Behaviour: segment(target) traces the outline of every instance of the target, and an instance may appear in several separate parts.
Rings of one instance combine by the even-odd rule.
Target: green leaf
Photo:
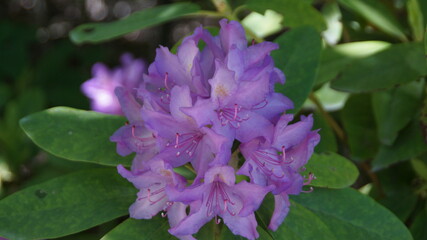
[[[282,29],[282,25],[283,17],[282,15],[272,10],[267,9],[263,15],[257,12],[252,12],[244,18],[241,22],[245,29],[252,31],[256,36],[260,38],[264,38],[275,33],[276,33]]]
[[[427,228],[424,226],[426,226],[427,218],[427,209],[423,209],[423,210],[418,212],[410,228],[412,234],[414,238],[414,240],[423,240],[427,239]]]
[[[379,240],[411,240],[412,238],[409,232],[403,223],[390,212],[370,198],[353,189],[348,188],[339,190],[323,189],[315,189],[312,193],[295,196],[291,196],[291,204],[289,213],[284,222],[275,232],[268,231],[273,237],[273,239],[298,239],[302,240],[319,239],[331,240],[352,239]],[[258,212],[264,222],[269,222],[274,206],[272,195],[269,193],[264,201]]]
[[[167,219],[157,216],[152,219],[144,220],[128,219],[106,234],[101,240],[120,240],[124,239],[129,240],[159,240],[157,239],[173,240],[178,239],[170,234],[169,233],[170,226]],[[203,226],[195,236],[197,239],[206,240],[212,240],[219,239],[230,240],[247,239],[240,236],[236,236],[229,230],[227,226],[222,223],[220,224],[215,224],[214,220],[213,220]],[[262,228],[258,227],[257,229],[260,235],[260,239],[273,240],[269,234]]]
[[[340,155],[330,152],[332,153],[317,154],[313,154],[311,158],[305,166],[306,170],[301,174],[306,175],[311,172],[317,177],[313,180],[310,185],[315,187],[336,188],[343,188],[347,187],[351,185],[357,180],[359,173],[357,167],[349,160]]]
[[[341,117],[345,132],[346,132],[351,155],[353,159],[361,161],[374,156],[378,148],[377,132],[371,104],[371,96],[366,94],[359,94],[357,95],[353,95],[347,100],[346,104],[341,113]]]
[[[387,7],[377,0],[338,0],[338,2],[348,9],[360,15],[384,32],[399,39],[403,41],[408,41],[403,31],[403,27],[400,25],[399,21]]]
[[[337,78],[344,68],[352,63],[354,60],[370,56],[389,47],[391,44],[386,42],[378,41],[362,41],[360,42],[356,42],[341,44],[337,45],[333,47],[328,47],[322,50],[319,71],[317,75],[315,83],[318,85],[322,84]]]
[[[276,91],[284,94],[294,102],[294,108],[292,112],[297,112],[307,98],[313,86],[319,62],[321,49],[321,42],[320,35],[311,27],[306,26],[293,29],[277,38],[275,42],[279,43],[280,49],[272,52],[272,56],[275,62],[276,66],[282,70],[286,76],[286,82],[284,85],[276,84]],[[310,48],[310,52],[306,50]]]
[[[329,83],[325,83],[324,85],[314,91],[313,94],[314,96],[321,105],[325,111],[336,111],[341,109],[344,107],[345,103],[348,98],[350,94],[349,93],[337,91],[331,88]],[[317,108],[316,104],[314,103],[312,98],[308,98],[310,99],[307,99],[303,106],[303,108],[309,108],[307,109]]]
[[[405,127],[415,116],[421,104],[421,97],[424,85],[422,81],[417,82],[413,82],[390,90],[374,93],[372,97],[374,114],[378,128],[378,136],[381,143],[385,145],[392,145],[398,135],[399,131]]]
[[[273,239],[281,240],[282,239],[296,239],[307,240],[311,239],[326,240],[334,240],[333,230],[323,223],[316,214],[291,200],[290,210],[282,225],[274,232],[268,229],[268,232],[272,235]],[[273,195],[272,194],[268,194],[257,213],[260,218],[258,222],[263,222],[267,227],[275,207]]]
[[[234,235],[225,224],[222,227],[221,235],[219,239],[228,240],[246,240],[248,239],[239,235]],[[265,230],[258,226],[257,229],[257,230],[259,234],[259,238],[257,239],[268,240],[273,240],[276,238],[272,238],[272,236]],[[205,240],[205,238],[196,238],[198,239]]]
[[[2,109],[5,104],[6,104],[8,100],[11,95],[11,90],[7,83],[1,82],[0,83],[0,109]]]
[[[126,120],[121,116],[108,115],[90,111],[79,110],[65,107],[56,107],[33,114],[21,119],[20,124],[25,133],[40,147],[53,155],[70,160],[95,163],[105,165],[116,166],[121,163],[126,166],[130,165],[132,157],[130,156],[123,158],[116,153],[116,148],[115,143],[110,142],[109,137],[119,128],[124,125]]]
[[[319,133],[321,137],[321,141],[319,143],[315,148],[315,152],[318,153],[329,152],[327,151],[333,152],[337,152],[338,149],[337,142],[336,138],[332,129],[323,117],[317,110],[313,115],[314,123],[313,128],[316,129],[320,129]]]
[[[419,155],[427,150],[427,146],[425,142],[421,133],[421,128],[418,120],[416,119],[411,122],[409,126],[402,130],[398,137],[392,146],[388,146],[382,145],[380,148],[378,153],[372,163],[372,167],[374,171],[382,169],[400,161],[409,160]]]
[[[339,190],[315,189],[311,194],[301,194],[292,198],[297,204],[301,205],[318,216],[321,221],[331,229],[331,232],[335,235],[335,239],[353,239],[378,240],[382,239],[387,240],[410,240],[412,238],[408,230],[402,222],[388,210],[377,203],[372,199],[364,195],[353,189],[348,188]],[[298,219],[290,219],[286,221],[298,221]],[[316,226],[312,226],[312,231],[316,231]],[[319,231],[318,235],[323,234]],[[290,212],[293,211],[292,206]]]
[[[179,47],[181,46],[182,42],[186,37],[191,35],[193,33],[190,33],[181,38],[179,41],[174,44],[170,50],[171,53],[176,54]],[[218,27],[214,26],[207,26],[202,28],[208,30],[211,35],[216,36],[218,35],[220,30]],[[204,47],[205,46],[205,42],[201,41],[199,41],[198,46],[200,50],[201,51]]]
[[[136,193],[136,189],[129,183],[119,175],[115,169],[107,168],[109,169],[94,169],[84,170],[51,180],[47,182],[27,188],[7,197],[0,201],[0,222],[2,223],[0,229],[0,236],[16,240],[43,239],[64,236],[84,230],[127,214],[129,205],[134,201]]]
[[[106,23],[94,23],[84,24],[77,27],[70,32],[70,37],[72,41],[78,44],[87,42],[92,43],[96,43],[112,39],[137,30],[153,26],[165,22],[199,11],[200,7],[197,4],[181,2],[183,3],[176,3],[167,5],[163,5],[139,11],[123,19],[114,22]]]
[[[413,212],[418,200],[418,197],[413,189],[414,178],[414,174],[409,162],[404,162],[378,172],[376,175],[380,184],[375,183],[369,193],[370,196],[375,199],[381,204],[391,211],[404,222],[406,222]]]
[[[131,240],[157,240],[161,239],[168,240],[168,239],[173,240],[177,239],[166,231],[170,228],[167,219],[162,218],[158,216],[151,219],[146,220],[128,219],[120,224],[100,239],[103,240],[124,240],[122,239]]]
[[[339,7],[337,3],[335,2],[327,2],[322,8],[322,13],[326,21],[327,26],[327,30],[326,30],[322,33],[323,37],[328,44],[334,45],[338,43],[342,36],[343,26],[342,22],[341,21],[342,15]]]
[[[418,0],[408,0],[407,3],[408,21],[409,21],[413,36],[414,40],[418,41],[422,41],[425,29],[424,26],[424,21],[422,12],[419,5]]]
[[[418,159],[413,159],[412,158],[411,163],[413,167],[413,168],[418,175],[418,176],[422,178],[426,181],[427,181],[427,165],[422,161]]]
[[[282,15],[283,15],[283,25],[287,27],[297,27],[305,25],[309,25],[315,27],[318,31],[322,31],[326,29],[326,24],[323,17],[321,13],[311,6],[310,3],[298,0],[274,0],[264,1],[252,0],[248,0],[246,4],[248,8],[257,12],[264,14],[266,10],[270,9],[275,11]]]
[[[338,90],[352,92],[364,92],[389,88],[399,84],[411,82],[426,74],[426,69],[424,51],[421,43],[406,43],[404,44],[395,44],[385,50],[365,58],[354,60],[351,65],[347,65],[342,71],[340,75],[331,82],[331,87]]]

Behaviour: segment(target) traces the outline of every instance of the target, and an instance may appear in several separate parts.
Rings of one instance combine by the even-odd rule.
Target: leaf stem
[[[195,13],[188,14],[187,16],[203,16],[216,17],[220,18],[224,17],[228,17],[224,14],[219,12],[203,10],[201,10]]]

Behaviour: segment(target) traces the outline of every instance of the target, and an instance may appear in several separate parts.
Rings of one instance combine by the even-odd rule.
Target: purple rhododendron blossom
[[[123,156],[136,153],[130,171],[120,165],[117,170],[139,190],[137,200],[129,209],[131,218],[148,219],[159,213],[168,218],[171,227],[169,232],[180,239],[194,239],[193,235],[205,224],[213,219],[218,223],[222,222],[235,234],[250,239],[259,238],[255,213],[268,192],[274,194],[275,208],[268,227],[274,231],[281,225],[290,209],[289,195],[301,194],[304,185],[309,185],[315,175],[301,176],[302,169],[310,158],[320,138],[316,130],[312,130],[313,120],[311,115],[295,120],[294,115],[284,113],[293,107],[292,101],[282,94],[274,92],[274,84],[285,84],[285,76],[274,64],[270,52],[278,48],[277,44],[269,42],[248,45],[243,27],[236,21],[220,20],[221,29],[218,36],[213,36],[201,27],[197,28],[194,34],[185,38],[174,55],[165,47],[159,48],[155,59],[141,79],[129,85],[120,85],[114,90],[122,111],[129,121],[114,133],[109,140],[117,143],[117,152]],[[172,170],[182,166],[190,169],[196,173],[195,179],[187,179]],[[236,182],[236,174],[247,176],[247,180]],[[232,156],[238,156],[239,150],[244,158],[231,161]],[[203,48],[198,48],[200,41],[205,43]]]
[[[121,67],[110,70],[108,67],[101,63],[95,64],[92,68],[93,77],[82,84],[81,89],[86,96],[91,99],[91,106],[92,110],[104,113],[111,114],[122,115],[122,109],[114,93],[115,87],[123,87],[127,90],[132,90],[137,88],[141,84],[144,72],[146,72],[146,65],[142,60],[133,58],[131,54],[123,54],[121,57]]]

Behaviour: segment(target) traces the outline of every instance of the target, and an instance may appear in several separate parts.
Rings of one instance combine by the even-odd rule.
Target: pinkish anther
[[[312,180],[316,179],[315,175],[314,174],[310,172],[308,178],[304,180],[306,180],[303,185],[310,185],[312,181]]]
[[[223,213],[227,211],[230,215],[234,216],[237,214],[231,210],[227,205],[229,204],[231,205],[235,205],[235,203],[231,201],[231,200],[224,188],[224,183],[223,183],[216,179],[212,184],[206,205],[208,209],[207,210],[207,216],[211,215],[215,212],[219,212]],[[223,207],[221,207],[221,202],[223,205]]]
[[[175,143],[174,148],[179,149],[180,149],[191,157],[194,153],[203,137],[203,134],[199,132],[192,132],[183,134],[176,133]],[[177,151],[177,156],[181,155],[181,151]]]

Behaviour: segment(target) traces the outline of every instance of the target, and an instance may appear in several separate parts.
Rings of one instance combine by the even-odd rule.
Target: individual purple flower
[[[81,89],[86,96],[91,99],[91,108],[95,111],[110,114],[122,115],[121,107],[114,94],[114,88],[121,86],[128,90],[132,90],[138,87],[142,82],[142,76],[146,69],[145,63],[139,59],[135,59],[129,54],[123,54],[121,57],[121,67],[111,70],[101,63],[96,63],[92,68],[93,77],[82,84]]]
[[[313,120],[311,115],[307,117],[303,116],[299,122],[289,125],[289,123],[294,117],[288,114],[281,117],[276,126],[272,144],[267,139],[257,138],[240,146],[241,151],[246,160],[243,166],[239,169],[238,174],[242,174],[250,177],[252,182],[264,186],[272,185],[275,186],[272,192],[275,196],[275,210],[269,226],[272,230],[276,230],[278,226],[282,223],[288,211],[289,205],[288,194],[299,194],[302,190],[303,185],[309,184],[313,178],[313,174],[309,176],[306,184],[299,172],[302,166],[306,164],[313,152],[315,145],[319,142],[320,138],[316,131],[311,131],[313,124]]]
[[[146,126],[150,128],[151,131],[155,132],[159,142],[163,142],[163,146],[156,158],[165,160],[174,167],[180,166],[190,162],[199,175],[196,181],[202,178],[209,165],[218,164],[226,164],[231,153],[230,149],[232,142],[229,142],[228,139],[221,135],[216,133],[208,127],[198,127],[193,119],[180,110],[192,106],[192,100],[189,87],[185,87],[175,86],[171,92],[170,114],[148,110],[143,110],[142,115],[145,121]]]
[[[276,83],[284,83],[284,75],[276,68],[269,53],[277,48],[277,44],[267,42],[247,47],[244,30],[237,22],[222,20],[219,40],[221,48],[216,49],[222,53],[217,55],[226,57],[215,59],[215,73],[208,81],[211,89],[210,98],[199,98],[192,109],[186,109],[185,112],[193,117],[200,126],[208,124],[212,124],[215,131],[230,138],[245,142],[257,136],[271,137],[274,128],[273,124],[284,111],[294,106],[286,97],[272,93],[272,86]],[[200,114],[203,109],[204,114]]]
[[[265,195],[270,189],[270,188],[248,183],[245,180],[235,185],[235,177],[234,168],[227,166],[219,166],[209,169],[205,174],[204,183],[184,190],[180,191],[173,187],[167,187],[167,194],[171,201],[180,202],[187,204],[191,204],[191,212],[189,216],[185,218],[177,225],[169,230],[172,235],[187,235],[196,233],[205,223],[218,216],[222,218],[224,222],[234,234],[243,236],[249,239],[256,239],[259,235],[256,229],[257,223],[255,218],[254,211],[258,209]]]
[[[170,201],[165,191],[166,186],[173,186],[174,188],[181,189],[185,186],[186,182],[185,178],[175,173],[171,167],[162,161],[157,161],[149,163],[150,164],[146,171],[136,174],[126,169],[121,165],[118,166],[118,172],[135,186],[139,191],[137,195],[138,197],[135,203],[129,207],[130,217],[137,219],[150,219],[161,211],[163,217],[168,216],[171,227],[176,226],[186,215],[185,210],[187,206],[183,203]],[[190,236],[180,235],[175,235],[183,240],[190,240],[195,238]]]
[[[140,171],[144,169],[143,164],[155,156],[158,152],[157,140],[155,134],[146,128],[140,113],[141,109],[141,106],[130,91],[118,86],[115,91],[118,100],[124,114],[127,117],[128,121],[125,125],[120,128],[110,137],[110,141],[117,143],[117,153],[122,156],[126,156],[134,152],[136,153],[132,166],[132,171]]]

